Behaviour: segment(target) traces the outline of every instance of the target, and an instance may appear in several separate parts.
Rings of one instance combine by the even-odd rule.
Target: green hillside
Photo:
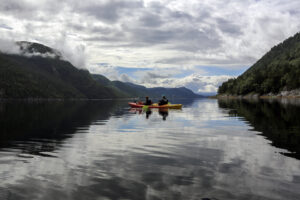
[[[93,79],[88,71],[77,69],[68,62],[59,59],[45,58],[39,56],[29,57],[14,55],[10,55],[0,54],[0,97],[3,98],[104,98],[119,97],[111,88],[100,85]]]
[[[224,83],[219,87],[218,94],[241,95],[245,95],[251,93],[256,93],[261,95],[271,93],[275,94],[281,91],[288,91],[300,88],[300,33],[297,34],[274,47],[259,60],[255,64],[239,77],[235,79],[231,79]]]
[[[157,94],[152,92],[145,87],[118,81],[112,81],[101,75],[92,75],[86,70],[75,68],[70,62],[60,59],[62,58],[61,54],[57,51],[41,44],[26,42],[16,42],[20,47],[20,55],[0,53],[0,99],[10,98],[14,99],[31,98],[54,98],[65,99],[76,98],[93,99],[116,98],[140,97],[149,96],[154,96]],[[185,93],[180,93],[181,89],[172,89],[172,91],[176,92],[178,97],[185,97]],[[190,97],[197,97],[199,96],[190,91],[193,95]]]

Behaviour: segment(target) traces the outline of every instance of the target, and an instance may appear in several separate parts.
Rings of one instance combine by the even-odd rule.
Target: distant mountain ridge
[[[296,90],[300,88],[300,33],[298,33],[283,42],[275,46],[260,59],[251,67],[245,72],[236,79],[231,79],[224,83],[219,87],[218,94],[238,95],[257,94],[261,95],[268,94],[274,94],[283,93],[286,91]]]
[[[63,60],[60,52],[44,45],[36,43],[23,41],[15,43],[20,47],[20,54],[10,54],[0,53],[0,99],[10,98],[14,99],[33,98],[76,99],[80,98],[87,99],[127,98],[129,97],[160,96],[159,91],[164,92],[163,94],[178,98],[196,98],[200,96],[187,89],[178,88],[166,89],[163,91],[159,89],[149,89],[142,86],[116,81],[111,81],[104,76],[100,75],[92,75],[86,70],[75,68],[70,62]]]
[[[163,95],[167,96],[169,98],[198,98],[203,96],[194,93],[190,90],[184,87],[174,88],[167,88],[161,87],[147,88],[143,86],[128,82],[114,81],[109,81],[106,77],[102,75],[92,74],[93,78],[99,82],[100,83],[106,86],[111,86],[116,88],[128,94],[130,94],[130,96],[141,97],[149,96],[152,97],[159,98]]]

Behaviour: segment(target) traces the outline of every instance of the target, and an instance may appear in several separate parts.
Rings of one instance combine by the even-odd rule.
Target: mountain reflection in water
[[[298,148],[297,137],[299,124],[296,115],[298,107],[265,102],[256,103],[220,101],[208,99],[186,100],[172,100],[172,103],[181,103],[185,106],[180,110],[163,110],[153,109],[147,116],[147,111],[131,110],[125,101],[72,101],[28,103],[24,102],[8,102],[0,103],[0,179],[0,200],[17,199],[41,199],[45,200],[60,199],[70,199],[74,200],[89,199],[119,200],[123,199],[138,200],[199,200],[265,199],[269,200],[281,199],[298,200],[300,193],[300,163],[298,159]],[[278,132],[274,129],[283,130],[285,126],[291,136],[284,135],[284,131]],[[285,119],[284,122],[270,121]],[[294,141],[294,143],[287,145],[287,141]]]
[[[234,117],[238,116],[242,117],[247,121],[253,126],[253,130],[259,132],[269,140],[270,140],[272,145],[276,147],[286,149],[290,151],[283,154],[300,159],[300,119],[299,115],[300,111],[300,100],[295,99],[287,100],[289,99],[275,100],[223,100],[218,101],[220,108],[225,108],[230,109],[229,115]]]

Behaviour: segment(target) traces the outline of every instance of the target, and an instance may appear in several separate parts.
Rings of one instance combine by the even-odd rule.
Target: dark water
[[[283,199],[296,200],[300,199],[300,105],[296,102],[286,103],[259,101],[255,102],[243,101],[221,101],[206,99],[181,101],[184,105],[183,110],[154,110],[150,111],[130,110],[125,101],[113,102],[103,101],[56,102],[32,103],[12,102],[0,103],[0,199],[41,199],[45,200],[74,199],[132,200],[195,199],[206,200],[249,199],[254,200]]]

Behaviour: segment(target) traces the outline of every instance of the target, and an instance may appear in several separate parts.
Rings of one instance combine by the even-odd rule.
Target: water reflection
[[[289,152],[283,154],[300,159],[300,120],[299,116],[300,110],[300,100],[296,99],[286,99],[278,100],[274,99],[268,100],[223,100],[218,101],[220,108],[224,108],[229,109],[229,115],[234,117],[239,116],[250,122],[253,127],[253,130],[259,132],[273,143],[270,143],[276,147],[277,147],[289,150]]]
[[[21,149],[26,153],[35,154],[40,154],[38,152],[53,151],[57,145],[59,145],[61,141],[70,137],[77,131],[79,126],[82,131],[88,128],[93,120],[107,120],[112,115],[111,113],[116,107],[121,106],[114,102],[106,101],[96,102],[98,101],[69,101],[40,102],[2,102],[0,105],[1,108],[0,113],[0,148],[9,147],[13,146],[14,148]]]
[[[1,121],[0,174],[0,199],[76,199],[104,199],[119,200],[123,199],[142,200],[174,200],[198,199],[202,200],[263,199],[285,199],[294,200],[299,199],[300,173],[300,161],[274,152],[280,150],[270,145],[267,140],[253,131],[247,130],[252,127],[236,113],[234,117],[228,117],[228,113],[235,109],[220,107],[216,100],[203,99],[199,100],[179,100],[171,103],[184,103],[183,110],[163,110],[153,109],[147,120],[145,111],[139,110],[130,110],[126,101],[116,102],[107,101],[77,102],[56,102],[33,104],[8,103],[2,105],[0,113]]]
[[[162,117],[163,120],[167,120],[166,119],[169,114],[169,113],[168,109],[161,108],[163,109],[159,109],[159,113]]]
[[[147,120],[152,113],[152,110],[150,109],[148,109],[145,111],[146,115],[146,118]]]
[[[169,109],[165,108],[155,109],[145,108],[147,109],[141,108],[131,108],[130,111],[131,113],[138,114],[143,114],[141,115],[145,114],[145,118],[148,119],[149,119],[149,118],[153,113],[153,112],[157,113],[156,112],[161,116],[162,116],[162,120],[166,120],[169,114]]]

